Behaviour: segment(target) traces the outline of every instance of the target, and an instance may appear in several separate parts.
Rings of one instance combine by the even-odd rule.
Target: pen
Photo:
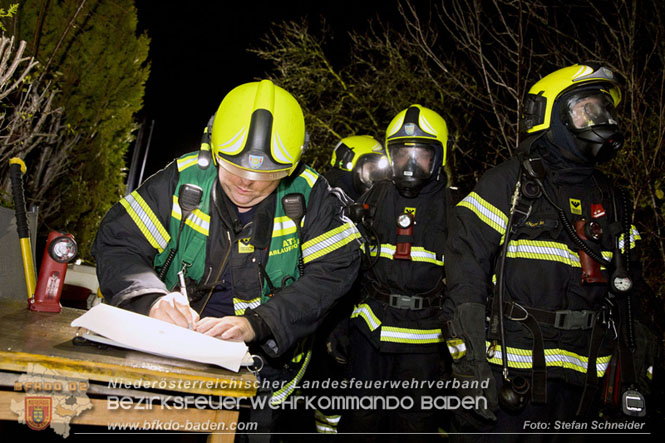
[[[180,286],[180,291],[183,296],[184,296],[187,303],[188,308],[189,307],[189,303],[184,274],[183,270],[177,273],[178,277],[178,278]],[[191,321],[192,320],[188,319],[188,326],[189,330],[193,330],[193,326]]]

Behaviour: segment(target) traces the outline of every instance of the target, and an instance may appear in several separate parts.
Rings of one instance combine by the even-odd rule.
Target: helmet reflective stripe
[[[574,81],[579,78],[586,75],[593,73],[593,69],[591,67],[584,65],[583,64],[575,74],[573,74],[572,79]]]
[[[293,157],[289,154],[284,145],[279,135],[278,131],[274,131],[274,136],[272,142],[273,146],[277,146],[278,149],[276,153],[276,159],[283,163],[293,163],[294,161]]]
[[[420,113],[419,118],[419,123],[422,128],[427,132],[431,133],[432,134],[436,134],[436,130],[431,126],[427,119],[423,114],[424,113]]]
[[[226,154],[235,155],[241,151],[246,139],[247,133],[246,128],[242,127],[232,138],[225,142],[221,143],[217,146],[219,152],[222,152]]]

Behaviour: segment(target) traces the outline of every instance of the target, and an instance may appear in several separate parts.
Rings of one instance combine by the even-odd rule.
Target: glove
[[[456,389],[457,396],[485,397],[487,401],[487,407],[473,410],[475,420],[470,417],[466,420],[471,423],[473,428],[479,428],[477,420],[495,422],[496,417],[495,413],[498,409],[498,399],[495,381],[489,364],[486,358],[485,335],[485,306],[477,303],[465,303],[458,306],[455,310],[453,320],[448,322],[446,328],[448,348],[452,358],[452,377],[461,383],[477,382],[484,386],[489,379],[489,386],[485,389],[480,387],[476,388],[460,387]]]
[[[349,337],[349,318],[344,318],[338,323],[328,336],[326,340],[326,349],[328,354],[340,365],[345,365],[348,363]]]
[[[636,344],[636,348],[633,355],[637,387],[641,393],[645,395],[651,393],[651,381],[653,369],[656,363],[656,359],[659,353],[658,344],[658,339],[654,332],[655,328],[649,328],[643,323],[636,320],[634,323],[634,335]]]

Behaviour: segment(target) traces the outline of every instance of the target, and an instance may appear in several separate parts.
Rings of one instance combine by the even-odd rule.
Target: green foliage
[[[558,68],[580,62],[602,62],[624,78],[624,99],[620,109],[622,127],[626,136],[626,145],[619,157],[605,168],[607,173],[629,189],[634,197],[636,214],[635,222],[642,233],[643,263],[649,283],[662,298],[665,294],[665,211],[663,181],[665,174],[665,108],[663,97],[665,82],[665,3],[611,0],[611,7],[599,6],[595,1],[515,2],[508,0],[448,0],[432,5],[403,1],[399,5],[404,27],[397,29],[375,21],[364,32],[351,32],[347,57],[332,58],[325,45],[334,37],[323,25],[320,32],[311,32],[306,21],[280,23],[265,37],[263,47],[252,51],[273,64],[272,79],[296,95],[305,109],[308,127],[311,131],[313,148],[304,158],[315,166],[326,166],[338,138],[367,133],[383,140],[383,132],[393,115],[413,102],[435,109],[444,116],[456,142],[448,161],[449,176],[467,192],[482,173],[513,153],[518,144],[518,123],[521,104],[530,86],[542,76]]]
[[[100,220],[110,207],[124,192],[125,156],[136,126],[134,115],[142,106],[144,86],[149,74],[149,68],[146,62],[150,42],[146,35],[136,36],[137,17],[134,2],[130,0],[73,2],[27,0],[19,13],[19,33],[21,38],[27,40],[34,54],[45,65],[61,91],[57,105],[63,107],[68,128],[81,138],[69,157],[71,165],[65,180],[60,180],[47,197],[59,201],[59,210],[44,221],[51,228],[72,232],[81,246],[82,257],[89,258],[89,248]],[[46,3],[48,9],[40,11]]]
[[[14,16],[18,10],[18,3],[15,3],[10,5],[7,11],[6,12],[4,8],[0,8],[0,29],[5,32],[6,32],[6,28],[4,24],[2,19],[6,18],[10,18]]]

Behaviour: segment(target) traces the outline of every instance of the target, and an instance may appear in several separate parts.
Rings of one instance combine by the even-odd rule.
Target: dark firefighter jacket
[[[371,252],[380,256],[370,271],[360,272],[364,296],[352,312],[352,321],[381,352],[413,353],[438,352],[443,339],[439,317],[445,281],[444,262],[444,249],[448,225],[447,218],[454,203],[444,181],[431,181],[416,198],[406,198],[401,196],[394,185],[388,179],[377,183],[358,200],[367,203],[375,209],[371,223],[378,236],[380,250]],[[410,260],[394,259],[398,237],[397,217],[404,212],[413,213],[415,221],[411,241]],[[428,300],[424,309],[416,310],[402,309],[390,306],[389,296],[421,296]]]
[[[270,256],[278,255],[283,251],[271,249],[271,240],[287,231],[295,231],[295,224],[284,217],[277,217],[275,192],[257,205],[251,222],[243,226],[234,225],[229,206],[219,202],[225,197],[217,179],[211,182],[216,187],[217,203],[211,195],[208,214],[198,214],[198,219],[209,221],[203,274],[199,281],[188,283],[188,294],[204,294],[192,302],[192,307],[201,312],[216,278],[227,273],[225,267],[230,267],[231,288],[236,314],[251,313],[260,317],[256,340],[271,366],[282,367],[292,357],[300,339],[313,333],[326,314],[352,284],[359,266],[359,234],[354,225],[341,215],[342,203],[313,169],[300,166],[292,175],[305,180],[311,188],[301,231],[301,244],[305,275],[283,288],[272,298],[262,297],[265,280],[258,264],[268,267]],[[170,291],[154,270],[155,257],[167,248],[169,224],[181,217],[174,198],[182,171],[190,167],[197,168],[196,153],[182,157],[151,177],[137,190],[112,207],[101,223],[93,248],[102,293],[112,304],[146,314],[156,299]],[[285,269],[283,275],[293,274],[293,269]],[[274,281],[274,286],[280,286],[282,281]],[[304,373],[305,363],[297,375]],[[215,167],[211,169],[211,174],[217,174]]]
[[[543,197],[533,200],[530,215],[515,226],[510,237],[505,265],[505,302],[516,302],[525,307],[552,312],[569,310],[580,312],[584,310],[597,311],[603,306],[609,287],[604,283],[583,284],[579,250],[565,230],[552,205]],[[469,302],[486,304],[493,291],[495,264],[503,243],[511,203],[520,171],[520,161],[516,158],[512,158],[485,173],[472,192],[455,207],[455,221],[452,226],[446,263],[448,279],[448,293],[444,315],[451,319],[454,307]],[[597,170],[585,177],[570,177],[563,171],[553,171],[546,165],[545,187],[573,225],[578,219],[594,220],[602,226],[603,234],[599,242],[587,241],[591,248],[608,260],[614,255],[616,237],[610,233],[609,225],[615,221],[611,185],[608,179]],[[569,330],[539,323],[544,339],[545,357],[548,377],[561,379],[574,384],[583,385],[587,367],[591,334],[591,328]],[[506,340],[510,369],[528,371],[532,366],[532,353],[533,341],[530,332],[521,323],[504,317]],[[606,370],[611,354],[613,331],[608,331],[597,355],[597,376],[602,376]],[[634,248],[640,234],[630,225],[630,247]],[[501,346],[488,361],[501,366]],[[638,264],[633,262],[630,270],[635,274],[639,274]],[[608,272],[603,268],[602,274],[609,279]],[[623,246],[623,233],[620,238]]]

